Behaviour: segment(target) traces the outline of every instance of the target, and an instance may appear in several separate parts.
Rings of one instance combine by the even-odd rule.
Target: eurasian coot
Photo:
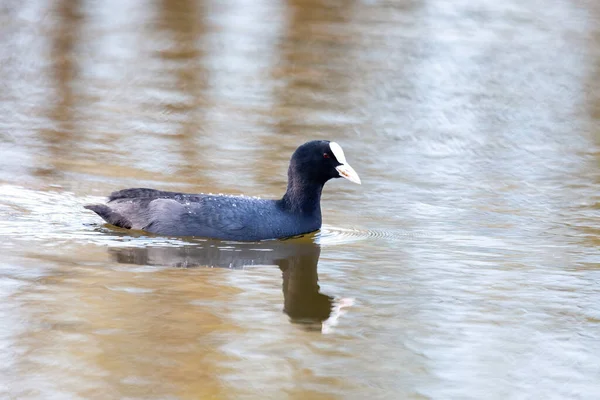
[[[86,205],[85,207],[95,212],[107,222],[122,228],[142,230],[162,235],[177,236],[194,236],[226,240],[249,241],[290,237],[318,230],[322,224],[320,205],[320,199],[323,186],[329,179],[343,177],[360,185],[360,178],[346,160],[341,146],[334,142],[319,140],[308,142],[298,147],[292,156],[288,171],[288,184],[286,194],[279,200],[267,200],[242,196],[189,194],[142,188],[126,189],[112,193],[107,204]]]

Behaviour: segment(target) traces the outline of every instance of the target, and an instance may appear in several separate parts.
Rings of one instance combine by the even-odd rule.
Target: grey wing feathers
[[[204,199],[194,202],[183,202],[169,198],[158,198],[148,202],[145,212],[147,222],[139,228],[151,232],[181,236],[200,236],[217,238],[228,232],[239,231],[245,227],[240,214],[227,209],[217,209],[211,202]]]
[[[243,220],[244,213],[243,209],[233,209],[225,207],[221,208],[216,207],[208,202],[190,207],[191,213],[187,214],[190,218],[191,221],[198,218],[204,221],[208,227],[220,230],[238,230],[242,229],[246,226]]]
[[[176,198],[179,193],[174,192],[162,191],[153,189],[143,188],[133,188],[112,192],[109,197],[109,202],[112,201],[122,199],[138,199],[161,198]]]
[[[255,200],[216,196],[187,194],[142,188],[120,190],[111,194],[107,205],[89,205],[85,207],[95,212],[107,222],[120,227],[131,229],[139,229],[160,234],[180,236],[227,237],[236,236],[239,232],[253,229],[248,224],[248,216],[252,211]]]

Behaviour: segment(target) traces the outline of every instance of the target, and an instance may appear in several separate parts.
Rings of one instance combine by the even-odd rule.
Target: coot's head
[[[304,181],[310,181],[325,184],[329,179],[342,177],[361,185],[361,180],[353,168],[348,164],[341,146],[335,142],[323,140],[314,140],[306,143],[297,148],[291,158],[289,174],[291,178],[300,178]]]

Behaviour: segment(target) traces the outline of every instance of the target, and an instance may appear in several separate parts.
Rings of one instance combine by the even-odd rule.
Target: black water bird
[[[341,146],[334,142],[320,140],[308,142],[298,147],[291,157],[288,173],[287,191],[280,200],[269,200],[240,196],[201,194],[190,194],[142,188],[126,189],[112,193],[107,204],[92,204],[84,207],[95,212],[110,224],[123,228],[141,230],[161,235],[176,236],[194,236],[226,240],[245,241],[254,241],[290,237],[315,231],[321,228],[322,221],[320,203],[322,188],[327,181],[333,178],[343,177],[355,183],[361,184],[359,176],[347,162]]]

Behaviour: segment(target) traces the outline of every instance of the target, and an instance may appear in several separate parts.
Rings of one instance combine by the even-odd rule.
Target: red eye
[[[324,153],[323,156],[323,157],[327,159],[331,157],[330,156],[328,153]]]

